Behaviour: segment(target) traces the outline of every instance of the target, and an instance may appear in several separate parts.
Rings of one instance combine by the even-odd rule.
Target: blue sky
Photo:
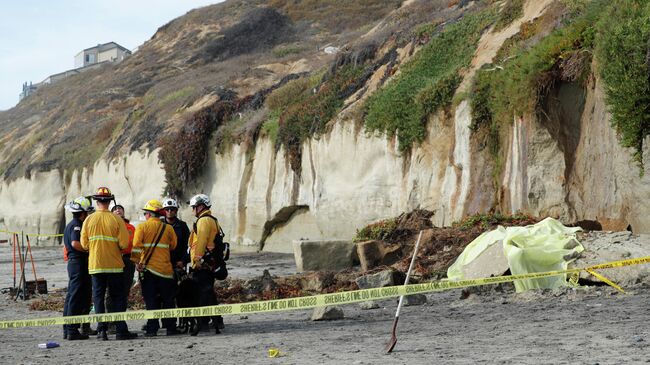
[[[131,50],[148,40],[160,26],[192,9],[220,2],[223,0],[112,0],[108,1],[68,0],[29,0],[13,1],[5,0],[0,3],[0,110],[5,110],[14,106],[18,101],[18,97],[24,81],[38,83],[52,74],[74,68],[74,56],[81,50],[102,43],[113,41]]]

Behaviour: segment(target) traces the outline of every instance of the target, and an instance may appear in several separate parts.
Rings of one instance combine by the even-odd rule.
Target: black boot
[[[92,329],[90,325],[90,323],[83,323],[81,327],[81,334],[86,334],[84,335],[92,336],[97,335],[97,331]]]
[[[138,334],[127,331],[128,332],[121,333],[117,333],[116,336],[116,340],[129,340],[134,339],[138,337]]]
[[[218,329],[223,329],[225,328],[224,321],[222,316],[215,316],[213,320],[213,321],[215,324],[215,328]]]
[[[98,330],[97,333],[97,339],[99,340],[106,341],[108,340],[108,336],[106,331],[104,330]]]
[[[68,333],[67,339],[71,341],[78,340],[86,340],[90,337],[88,335],[73,331]]]
[[[197,336],[200,330],[201,326],[200,322],[198,318],[192,318],[190,323],[188,324],[191,337],[192,336]]]

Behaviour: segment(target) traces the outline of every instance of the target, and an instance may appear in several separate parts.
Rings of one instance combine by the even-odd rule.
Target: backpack
[[[206,252],[203,258],[203,263],[207,265],[208,269],[212,272],[213,277],[217,280],[225,280],[228,275],[226,264],[230,255],[230,245],[228,242],[224,242],[225,233],[219,224],[217,219],[210,215],[206,215],[199,218],[200,219],[206,217],[213,219],[218,226],[219,230],[215,236],[213,243],[215,247],[211,250],[206,247]],[[194,224],[194,232],[196,232],[196,221]]]

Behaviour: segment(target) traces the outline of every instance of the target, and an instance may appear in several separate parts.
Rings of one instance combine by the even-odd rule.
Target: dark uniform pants
[[[103,313],[122,312],[126,311],[127,305],[127,300],[123,286],[124,279],[123,273],[100,273],[91,275],[92,283],[93,301],[95,305],[95,312],[98,314]],[[128,328],[125,321],[116,321],[116,334],[124,334],[128,332]],[[100,322],[98,326],[98,331],[107,331],[107,324],[104,322]],[[110,305],[106,308],[104,300],[107,290],[111,300]]]
[[[69,279],[68,288],[64,304],[63,316],[71,316],[88,314],[90,310],[90,302],[92,287],[91,278],[88,272],[88,259],[72,258],[68,260],[67,268]],[[78,332],[81,324],[71,324],[69,325],[64,325],[64,333],[73,332]]]
[[[147,310],[168,309],[174,308],[174,300],[176,289],[176,283],[174,279],[163,278],[145,270],[144,276],[141,282],[142,295],[144,299]],[[157,319],[148,319],[146,331],[149,333],[153,333],[157,332],[159,328],[159,324]],[[164,328],[175,328],[175,318],[163,318],[162,321]]]
[[[123,272],[123,281],[124,295],[127,300],[128,305],[128,298],[130,294],[130,290],[133,285],[134,275],[135,269],[135,265],[130,259],[130,254],[122,255],[124,265]],[[112,305],[110,296],[106,296],[106,308],[111,307]]]
[[[210,306],[218,304],[214,290],[214,283],[215,279],[213,278],[212,274],[209,270],[201,269],[192,272],[192,279],[195,283],[198,290],[198,306]],[[205,326],[209,321],[210,317],[200,317],[200,322]]]
[[[124,264],[124,284],[125,297],[128,299],[130,292],[130,290],[133,285],[135,269],[135,265],[130,259],[130,254],[126,254],[122,256]]]

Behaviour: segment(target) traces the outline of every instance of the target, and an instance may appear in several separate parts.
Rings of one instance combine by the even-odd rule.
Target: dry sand
[[[645,286],[633,288],[630,295],[622,295],[607,287],[596,287],[516,294],[507,288],[496,287],[482,290],[463,300],[458,290],[428,295],[428,304],[403,308],[398,330],[398,345],[391,355],[384,354],[396,306],[396,300],[381,301],[379,309],[363,310],[357,304],[342,306],[346,319],[329,322],[313,322],[308,319],[312,311],[296,311],[273,314],[225,317],[226,328],[221,335],[202,333],[197,337],[186,336],[142,338],[130,341],[98,341],[94,339],[73,342],[62,340],[60,326],[0,330],[0,364],[121,364],[125,363],[184,364],[240,363],[255,364],[324,364],[413,364],[418,363],[461,364],[626,364],[650,362],[650,331],[648,327],[650,294]],[[233,276],[246,277],[259,276],[264,268],[272,267],[272,274],[289,274],[293,272],[292,256],[273,254],[235,256],[232,260]],[[50,288],[65,286],[65,265],[60,261],[60,248],[40,248],[35,251],[38,275],[46,277]],[[9,300],[6,294],[0,297],[1,319],[56,316],[60,313],[29,311],[27,302]],[[11,286],[11,257],[1,252],[0,261],[1,287]],[[55,340],[62,346],[52,349],[38,349],[37,344]],[[268,348],[279,348],[282,357],[268,358]],[[129,322],[129,327],[139,333],[142,321]]]

